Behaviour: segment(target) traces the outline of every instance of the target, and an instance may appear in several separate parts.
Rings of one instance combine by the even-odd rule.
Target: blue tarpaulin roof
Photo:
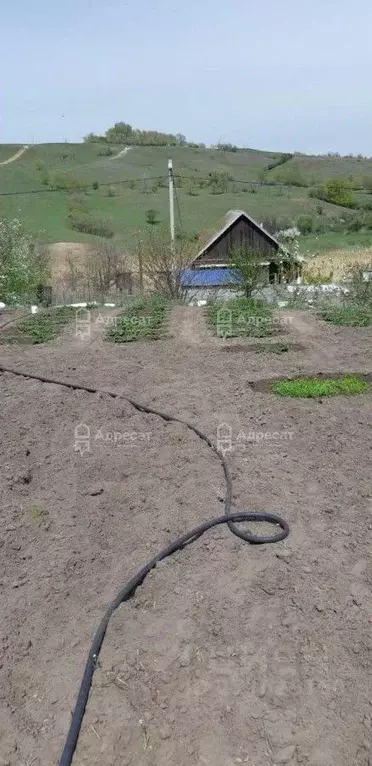
[[[185,269],[180,272],[180,284],[184,287],[204,287],[234,285],[239,284],[242,280],[238,270],[226,268],[207,268],[205,269]]]

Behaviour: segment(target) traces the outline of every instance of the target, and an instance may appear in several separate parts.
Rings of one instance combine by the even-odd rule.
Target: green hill
[[[367,159],[294,155],[276,167],[268,168],[280,161],[280,153],[250,150],[226,151],[204,148],[135,146],[123,153],[123,147],[88,142],[79,144],[48,144],[32,146],[16,161],[0,166],[0,215],[18,217],[32,233],[49,242],[95,242],[95,236],[72,229],[68,215],[75,207],[85,217],[105,220],[114,232],[114,239],[123,246],[130,247],[135,231],[146,225],[146,214],[149,209],[156,211],[158,223],[168,224],[167,159],[172,157],[177,189],[176,211],[179,227],[192,237],[210,226],[230,209],[244,209],[260,222],[275,217],[279,223],[289,225],[297,222],[300,216],[310,216],[314,222],[324,222],[316,232],[300,238],[302,251],[320,252],[331,247],[372,246],[372,231],[365,230],[346,233],[336,222],[355,212],[309,197],[309,188],[320,184],[332,177],[344,177],[354,188],[362,186],[366,177],[372,178],[372,160]],[[21,147],[17,145],[1,145],[0,150],[0,163],[12,157]],[[361,205],[372,200],[372,196],[363,190],[355,195]],[[217,182],[213,185],[210,174],[217,174]],[[218,179],[222,179],[222,190],[218,186]]]

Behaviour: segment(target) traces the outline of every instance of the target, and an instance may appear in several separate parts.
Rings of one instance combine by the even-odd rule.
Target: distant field
[[[96,237],[70,230],[67,216],[71,199],[65,191],[49,191],[41,182],[41,168],[46,169],[52,178],[58,173],[88,183],[88,192],[82,197],[90,215],[110,220],[115,233],[115,240],[122,246],[131,247],[135,231],[146,225],[146,210],[155,209],[160,223],[168,224],[168,194],[166,186],[167,160],[172,156],[175,176],[183,176],[182,187],[177,190],[183,230],[192,235],[210,227],[230,209],[244,209],[259,221],[268,216],[287,217],[295,222],[299,215],[306,214],[317,217],[318,200],[309,198],[307,187],[291,186],[267,186],[260,183],[266,171],[267,180],[274,180],[277,174],[291,168],[296,168],[309,183],[317,183],[333,175],[372,176],[372,160],[359,160],[355,158],[313,157],[297,156],[279,168],[267,172],[267,167],[279,154],[249,150],[234,153],[208,149],[194,149],[186,147],[133,147],[122,157],[114,157],[122,150],[122,146],[113,147],[114,156],[102,156],[105,147],[92,143],[80,144],[47,144],[30,147],[19,160],[0,168],[0,215],[19,217],[31,232],[48,242],[94,242]],[[320,253],[326,250],[357,246],[372,247],[372,233],[361,232],[345,235],[332,232],[315,236],[301,237],[300,244],[302,252]],[[197,179],[206,178],[212,171],[225,171],[229,176],[228,192],[221,194],[212,194],[210,189],[198,189],[195,197],[188,192],[195,190]],[[19,149],[21,145],[1,145],[0,150],[0,162],[9,158]],[[331,214],[341,218],[345,209],[322,202],[323,215]],[[152,192],[153,178],[162,177],[164,186]],[[109,184],[113,184],[113,196],[107,196]],[[91,185],[96,181],[100,187],[95,191]],[[18,195],[9,194],[20,191],[25,192]]]
[[[285,167],[296,167],[306,179],[316,182],[321,182],[333,176],[346,178],[351,175],[362,179],[365,176],[372,176],[372,159],[366,159],[348,158],[321,156],[323,157],[302,156],[295,156]]]
[[[333,277],[333,281],[337,281],[345,277],[349,268],[353,266],[360,265],[372,264],[372,247],[363,249],[359,248],[354,248],[324,252],[308,264],[307,269],[307,273],[315,275],[319,273],[327,275],[332,271]]]

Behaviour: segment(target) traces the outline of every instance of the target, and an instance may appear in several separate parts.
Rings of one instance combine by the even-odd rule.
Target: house
[[[274,236],[267,231],[244,211],[229,211],[213,232],[206,232],[199,242],[200,248],[189,268],[182,271],[180,277],[181,285],[188,291],[195,290],[200,298],[201,291],[204,297],[210,297],[215,293],[224,298],[237,291],[237,286],[241,280],[239,273],[236,269],[231,268],[230,253],[235,249],[245,245],[262,257],[262,268],[266,273],[268,283],[290,282],[296,280],[301,274],[303,259],[300,255],[294,259]]]

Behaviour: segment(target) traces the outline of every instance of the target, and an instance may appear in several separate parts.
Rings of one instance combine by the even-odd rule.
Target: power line
[[[180,227],[182,233],[184,231],[183,226],[180,208],[178,194],[176,185],[175,184],[174,189],[176,202],[178,215]]]
[[[66,187],[61,188],[31,189],[22,191],[0,192],[0,196],[12,196],[32,194],[40,194],[60,192],[74,192],[84,191],[85,187],[80,189],[73,186],[69,187]],[[99,183],[99,187],[107,187],[127,184],[144,182],[164,179],[163,174],[162,176],[150,177],[144,179],[143,177],[134,179],[133,178],[113,181],[109,182]]]
[[[80,189],[74,186],[66,187],[68,186],[60,188],[33,189],[4,192],[0,192],[0,197],[33,194],[40,194],[60,192],[74,192],[84,191],[83,187]],[[165,175],[144,178],[137,178],[125,179],[99,183],[99,187],[106,187],[136,183],[144,183],[148,181],[165,180]],[[245,181],[237,179],[229,179],[229,183],[236,183],[255,186],[283,186],[283,184],[274,182],[270,183],[266,182],[247,180]],[[193,180],[211,181],[210,176],[183,176],[179,174],[175,174],[175,179],[182,179],[182,181]]]
[[[4,192],[0,192],[0,197],[13,196],[32,194],[40,194],[60,192],[74,192],[84,191],[83,187],[81,190],[73,186],[67,187],[60,188],[33,189]],[[145,178],[130,178],[106,182],[98,182],[100,187],[106,187],[131,184],[136,183],[145,183],[149,181],[155,181],[164,180],[164,189],[166,186],[166,179],[165,175],[161,175]],[[275,187],[292,186],[297,187],[297,185],[293,185],[282,182],[254,180],[253,179],[227,179],[229,184],[240,184],[253,187]],[[213,184],[213,180],[210,175],[193,175],[195,176],[175,174],[174,179],[184,181],[206,181]],[[353,192],[361,192],[366,191],[364,188],[354,188]],[[176,198],[177,200],[177,187],[175,183]],[[300,188],[310,188],[302,185]],[[87,186],[91,185],[91,181]]]

